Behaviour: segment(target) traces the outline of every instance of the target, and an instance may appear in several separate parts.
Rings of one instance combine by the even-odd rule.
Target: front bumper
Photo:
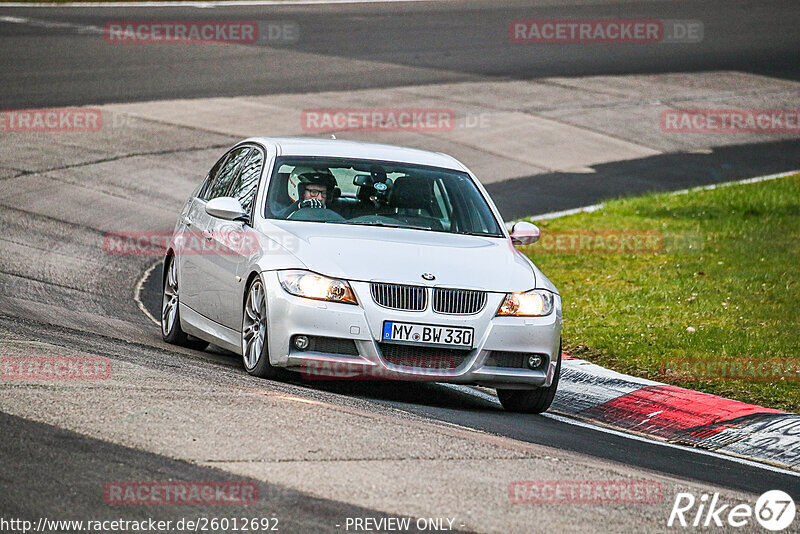
[[[561,327],[561,299],[556,294],[553,313],[544,317],[494,317],[505,294],[489,292],[485,308],[476,315],[450,315],[435,313],[429,308],[422,312],[397,311],[378,306],[371,297],[369,282],[349,282],[360,304],[355,305],[311,300],[290,295],[280,287],[276,271],[262,273],[267,295],[268,342],[271,364],[298,371],[308,378],[420,380],[524,389],[550,386],[553,380],[559,355]],[[442,361],[449,360],[453,365],[427,367],[390,363],[381,350],[380,338],[384,320],[474,328],[475,335],[472,350],[459,352],[457,360],[443,356]],[[353,341],[357,349],[350,354],[296,349],[291,342],[296,334]],[[536,369],[500,367],[492,356],[499,352],[536,353],[546,360]]]

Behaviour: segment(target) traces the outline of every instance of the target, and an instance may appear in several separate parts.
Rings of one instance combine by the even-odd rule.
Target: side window
[[[264,157],[260,150],[253,150],[250,156],[244,164],[241,172],[231,191],[230,196],[240,201],[246,213],[251,213],[251,207],[254,199],[264,163]]]
[[[224,163],[219,169],[215,176],[211,177],[209,183],[204,192],[203,197],[206,201],[222,196],[226,196],[236,176],[240,165],[250,150],[250,147],[242,147],[232,151]]]
[[[198,197],[202,199],[207,200],[207,196],[206,195],[210,188],[211,184],[214,180],[220,169],[227,159],[230,154],[226,154],[226,155],[216,162],[206,177],[198,194]]]

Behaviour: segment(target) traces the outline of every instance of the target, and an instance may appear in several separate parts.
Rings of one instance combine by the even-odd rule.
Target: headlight
[[[356,304],[357,302],[350,286],[347,281],[330,278],[306,271],[278,271],[279,281],[284,290],[294,295],[311,299]]]
[[[507,294],[503,303],[496,314],[499,316],[545,316],[551,313],[553,309],[554,298],[552,293],[544,290],[535,290],[525,293],[515,293]]]

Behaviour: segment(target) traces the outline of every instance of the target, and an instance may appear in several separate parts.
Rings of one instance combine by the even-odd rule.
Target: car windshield
[[[333,158],[279,157],[271,177],[264,216],[274,219],[343,224],[397,227],[431,231],[503,237],[502,231],[488,204],[469,175],[463,172],[448,169],[379,161]]]

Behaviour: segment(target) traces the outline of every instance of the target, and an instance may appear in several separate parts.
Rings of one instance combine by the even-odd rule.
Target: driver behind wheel
[[[294,202],[291,206],[291,212],[304,208],[325,208],[328,202],[333,199],[334,189],[338,186],[335,177],[328,171],[318,171],[308,167],[297,166],[291,171],[288,181],[288,195]]]

